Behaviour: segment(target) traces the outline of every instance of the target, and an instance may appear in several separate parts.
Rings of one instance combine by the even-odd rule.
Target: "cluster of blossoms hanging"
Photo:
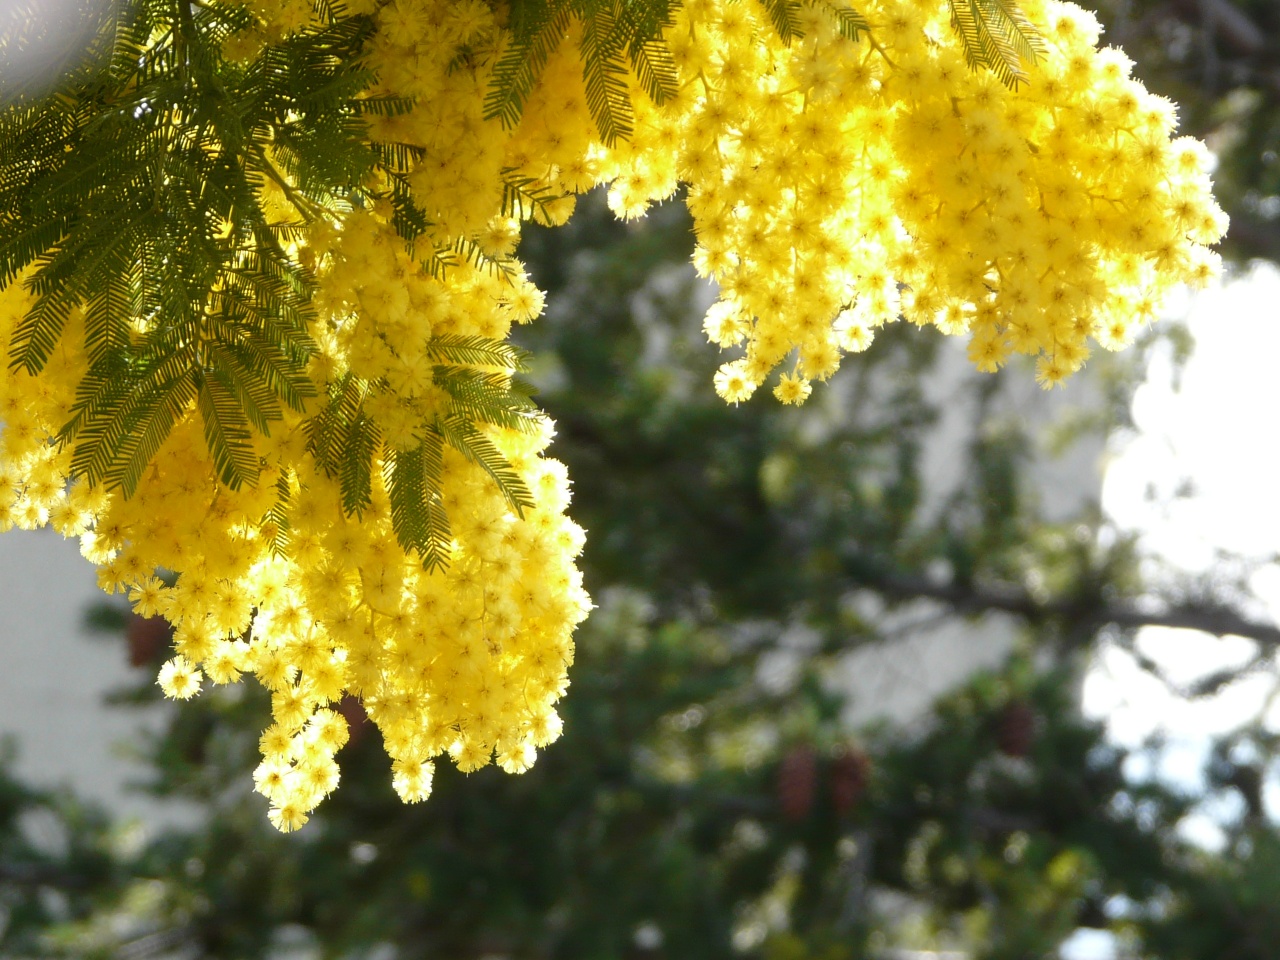
[[[561,729],[553,706],[566,689],[573,630],[591,607],[574,564],[584,533],[565,515],[570,489],[563,465],[542,455],[554,432],[546,418],[467,426],[465,396],[449,386],[448,363],[459,362],[501,387],[517,369],[516,355],[495,351],[458,362],[459,344],[506,340],[512,325],[537,318],[543,299],[513,256],[523,218],[563,223],[577,194],[605,183],[614,212],[630,219],[685,185],[698,239],[694,265],[720,289],[705,321],[709,339],[740,354],[722,365],[714,386],[727,401],[744,401],[784,363],[773,390],[781,401],[799,404],[881,325],[900,318],[968,336],[971,361],[990,372],[1016,353],[1036,358],[1038,380],[1052,386],[1082,366],[1093,342],[1113,350],[1156,314],[1169,289],[1212,279],[1225,218],[1211,197],[1206,149],[1193,139],[1173,139],[1174,106],[1140,86],[1120,51],[1099,48],[1097,21],[1069,2],[1026,0],[1019,7],[1043,41],[1020,86],[970,68],[942,0],[861,0],[857,10],[869,29],[848,32],[822,1],[797,9],[802,38],[784,43],[762,8],[741,0],[686,0],[663,29],[674,72],[671,95],[655,103],[638,77],[626,78],[634,122],[628,136],[602,138],[579,53],[584,25],[570,17],[513,123],[491,115],[493,72],[512,42],[505,4],[468,0],[347,0],[344,16],[370,18],[376,27],[364,45],[370,96],[404,104],[366,119],[369,140],[409,158],[401,172],[425,224],[411,245],[397,230],[392,188],[373,173],[359,201],[316,214],[289,244],[314,277],[306,375],[317,397],[342,397],[354,382],[370,460],[367,503],[352,511],[310,432],[321,405],[305,400],[252,439],[258,482],[228,487],[195,394],[175,408],[171,428],[128,491],[77,468],[65,430],[91,362],[84,310],[71,310],[55,347],[36,373],[7,356],[0,366],[0,523],[78,536],[105,589],[126,591],[138,614],[165,616],[175,628],[176,655],[159,674],[165,692],[178,698],[252,673],[273,695],[256,782],[279,829],[296,829],[339,781],[335,754],[348,736],[337,702],[354,695],[381,730],[400,797],[415,802],[430,793],[433,759],[445,753],[465,772],[492,762],[519,773]],[[448,514],[450,537],[430,564],[398,534],[394,479],[413,455],[436,488],[430,507]],[[325,24],[310,0],[250,0],[253,23],[226,36],[221,53],[231,62],[250,62],[264,47]],[[35,306],[36,285],[13,282],[0,295],[0,342],[9,344]],[[264,202],[287,220],[293,202],[288,178],[261,183]],[[457,442],[423,446],[429,431],[471,431]],[[485,455],[490,449],[510,468],[503,486]]]

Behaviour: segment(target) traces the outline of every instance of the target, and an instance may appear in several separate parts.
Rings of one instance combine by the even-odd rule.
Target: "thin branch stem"
[[[306,197],[295,189],[273,163],[260,143],[255,142],[251,143],[253,151],[261,163],[264,171],[271,180],[279,187],[296,210],[307,220],[322,218],[326,212],[322,206]]]
[[[849,568],[854,578],[870,589],[897,599],[928,599],[945,603],[958,613],[1008,612],[1034,623],[1065,621],[1083,627],[1115,626],[1126,629],[1154,626],[1199,630],[1218,636],[1234,635],[1254,640],[1268,647],[1280,647],[1280,626],[1252,619],[1223,604],[1167,601],[1154,610],[1130,601],[1071,597],[1038,599],[1023,588],[1004,583],[970,584],[938,582],[923,576],[875,571],[860,563],[850,563]]]

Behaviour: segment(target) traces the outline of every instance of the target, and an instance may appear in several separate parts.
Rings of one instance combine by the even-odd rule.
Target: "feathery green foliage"
[[[523,509],[535,507],[535,501],[519,475],[487,436],[476,427],[475,423],[462,414],[437,419],[436,428],[447,443],[466,457],[469,461],[483,469],[499,486],[512,510],[523,515]]]
[[[545,222],[549,204],[557,198],[545,184],[540,184],[538,180],[511,169],[502,170],[503,182],[502,212],[504,216],[519,219],[535,217]]]
[[[244,10],[164,0],[141,0],[102,11],[88,47],[52,92],[6,81],[0,113],[0,283],[25,282],[36,300],[9,345],[12,366],[39,373],[69,325],[82,316],[89,367],[58,440],[72,448],[73,472],[131,494],[178,419],[196,408],[219,479],[233,488],[255,481],[260,468],[253,435],[267,435],[286,407],[301,412],[315,392],[304,368],[313,348],[307,332],[314,279],[291,247],[312,222],[369,201],[366,185],[376,167],[389,187],[395,228],[410,241],[430,226],[402,179],[417,155],[408,145],[369,143],[363,117],[404,112],[411,104],[402,98],[364,96],[372,79],[359,60],[373,23],[330,4],[326,24],[266,46],[246,65],[224,59],[221,43],[252,21]],[[503,486],[516,475],[474,424],[526,429],[535,412],[526,390],[506,377],[525,364],[520,350],[494,341],[446,337],[434,342],[427,356],[441,363],[440,384],[451,399],[449,435]],[[340,481],[345,509],[358,515],[370,502],[373,462],[382,440],[362,406],[373,385],[347,378],[305,426],[310,447],[325,470]],[[438,455],[427,449],[397,480],[397,533],[434,565],[447,556],[448,528],[440,505]],[[439,272],[464,261],[502,272],[511,269],[464,240],[430,260]],[[547,200],[529,183],[513,177],[506,197],[513,213],[536,212]],[[287,550],[288,483],[282,483],[273,513],[278,550]],[[29,39],[16,27],[0,38],[0,47],[19,50]],[[265,209],[272,195],[294,211],[283,223]],[[532,502],[518,481],[502,490],[514,505]]]
[[[264,434],[285,405],[299,411],[312,388],[302,369],[311,348],[305,327],[311,278],[289,249],[289,240],[321,211],[339,206],[375,161],[350,105],[370,80],[352,61],[371,27],[351,18],[271,46],[244,68],[221,59],[220,42],[245,24],[243,12],[160,0],[123,5],[103,26],[91,55],[52,92],[36,97],[14,90],[0,119],[0,135],[7,146],[0,158],[0,283],[23,277],[36,301],[10,343],[11,365],[35,373],[40,371],[75,312],[83,311],[85,344],[92,366],[59,439],[73,445],[76,470],[130,491],[184,409],[196,400],[220,478],[234,488],[257,474],[249,424]],[[274,183],[298,210],[295,222],[270,222],[263,208],[263,186]]]
[[[276,480],[276,499],[265,519],[272,534],[272,549],[277,556],[287,556],[291,533],[291,523],[289,509],[293,495],[292,487],[288,475],[281,473]]]
[[[449,522],[440,494],[443,477],[443,434],[433,426],[418,446],[409,451],[392,451],[385,463],[385,477],[390,503],[393,526],[402,544],[417,551],[428,571],[440,569],[447,565],[451,535]]]
[[[1043,42],[1034,28],[1021,12],[1015,0],[951,0],[952,26],[963,41],[968,64],[972,70],[982,67],[990,68],[1004,84],[1010,87],[1029,80],[1025,65],[1034,64],[1044,52]]]
[[[424,344],[424,351],[427,356],[442,363],[475,366],[486,366],[522,372],[527,371],[530,357],[527,351],[510,342],[475,336],[446,334],[433,336]]]
[[[589,107],[603,141],[609,145],[631,135],[632,111],[627,82],[631,72],[639,79],[647,95],[656,103],[662,103],[676,94],[677,76],[674,62],[661,33],[671,23],[672,0],[628,2],[621,0],[513,0],[510,23],[514,38],[495,66],[493,83],[486,100],[486,115],[515,126],[551,55],[566,40],[575,21],[582,26],[579,46]]]
[[[803,37],[804,31],[799,21],[800,3],[795,0],[760,0],[760,4],[765,10],[772,25],[780,38],[789,45],[795,40]]]
[[[518,513],[534,505],[532,494],[506,458],[479,428],[484,425],[527,433],[539,430],[543,418],[532,399],[532,388],[513,374],[527,370],[527,353],[508,342],[476,336],[440,335],[426,341],[424,357],[433,362],[433,382],[447,400],[431,419],[418,445],[409,450],[386,450],[384,472],[391,501],[393,529],[405,551],[417,551],[428,570],[446,565],[449,550],[450,526],[442,504],[443,446],[447,444],[486,472],[497,483],[509,505]],[[381,440],[364,406],[377,385],[349,373],[332,388],[326,407],[306,422],[307,446],[322,470],[339,481],[345,510],[359,515],[370,503],[373,460]]]
[[[389,202],[395,229],[410,243],[431,226],[404,179],[421,153],[409,144],[369,142],[364,118],[397,114],[413,106],[406,98],[367,95],[373,81],[360,56],[375,27],[370,16],[349,16],[339,2],[318,2],[320,25],[266,45],[246,64],[223,57],[223,42],[254,22],[244,8],[172,0],[103,0],[77,20],[80,51],[64,63],[54,88],[0,75],[0,286],[22,281],[34,300],[8,345],[11,366],[38,374],[64,334],[81,329],[90,365],[57,440],[71,449],[74,474],[132,493],[177,421],[196,410],[219,478],[231,488],[255,482],[261,466],[254,445],[288,409],[307,413],[315,390],[304,369],[314,347],[308,334],[314,278],[293,245],[314,223],[375,200]],[[516,511],[533,499],[483,430],[534,428],[538,415],[526,386],[512,376],[524,368],[523,354],[494,340],[440,337],[427,346],[435,385],[447,402],[413,451],[388,451],[363,403],[381,386],[347,377],[305,422],[308,447],[324,470],[340,481],[345,509],[358,515],[370,502],[375,457],[382,453],[393,491],[396,534],[433,566],[444,561],[449,532],[440,497],[441,456],[446,444],[486,471]],[[486,104],[489,115],[515,125],[551,54],[575,32],[589,107],[602,139],[610,143],[631,135],[633,81],[657,104],[677,94],[677,70],[663,36],[679,0],[512,0],[509,22],[514,38],[499,56]],[[954,22],[974,66],[988,65],[1007,82],[1018,82],[1041,45],[1012,0],[953,0]],[[758,0],[785,42],[802,36],[800,3],[813,4],[854,40],[869,28],[861,13],[835,0]],[[422,257],[434,276],[462,263],[512,277],[512,263],[487,255],[473,239],[461,238]],[[545,220],[549,197],[531,178],[504,170],[504,212]],[[12,12],[0,22],[0,51],[17,56],[32,47],[34,19]],[[276,523],[278,550],[288,546],[287,523]]]
[[[831,0],[814,0],[816,6],[833,19],[841,36],[851,41],[859,40],[863,32],[870,30],[869,24],[862,15],[853,9]]]
[[[569,36],[574,23],[580,25],[579,49],[590,110],[605,144],[629,137],[633,120],[627,80],[634,75],[650,99],[660,105],[676,93],[677,77],[671,53],[662,35],[679,0],[625,3],[620,0],[516,0],[511,5],[511,26],[514,38],[497,63],[486,103],[486,115],[514,127],[552,54]],[[1041,39],[1013,0],[951,0],[953,27],[963,41],[970,68],[989,67],[1009,86],[1028,80],[1024,64],[1034,64],[1043,50]],[[803,2],[833,20],[842,36],[855,41],[871,27],[857,9],[832,0],[758,0],[780,38],[788,44],[804,36],[800,15]]]

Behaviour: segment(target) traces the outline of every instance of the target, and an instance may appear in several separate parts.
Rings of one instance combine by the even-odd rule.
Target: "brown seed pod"
[[[1037,718],[1034,708],[1029,702],[1023,699],[1016,699],[1008,702],[997,717],[995,734],[998,749],[1007,756],[1017,758],[1024,758],[1030,753],[1035,741]]]
[[[838,816],[845,816],[855,808],[863,795],[870,780],[871,758],[858,747],[849,747],[840,751],[834,758],[831,765],[831,797],[833,809]]]
[[[778,769],[777,792],[779,805],[784,818],[793,822],[801,821],[809,815],[813,805],[817,775],[817,759],[813,748],[805,743],[792,747],[784,756]]]
[[[132,667],[139,668],[155,664],[168,649],[172,640],[172,628],[163,617],[143,617],[135,614],[130,617],[125,629],[129,662]]]

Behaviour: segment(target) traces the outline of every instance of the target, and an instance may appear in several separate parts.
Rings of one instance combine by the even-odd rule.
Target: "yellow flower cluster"
[[[666,35],[681,83],[675,100],[655,106],[634,82],[635,135],[608,148],[596,141],[572,35],[556,53],[514,133],[482,117],[488,70],[503,33],[478,2],[451,11],[417,0],[395,0],[382,8],[381,74],[385,91],[421,97],[417,110],[380,122],[374,136],[427,149],[413,183],[443,237],[505,229],[488,222],[504,178],[527,177],[552,197],[607,182],[614,212],[633,218],[686,183],[698,240],[695,264],[722,292],[706,319],[707,336],[722,347],[744,346],[744,356],[723,365],[714,384],[726,400],[742,401],[791,357],[773,392],[786,403],[800,403],[838,368],[843,353],[866,350],[877,327],[900,317],[970,337],[970,358],[980,370],[994,371],[1015,353],[1037,357],[1037,380],[1050,387],[1083,366],[1092,342],[1113,350],[1129,342],[1137,326],[1155,318],[1168,291],[1181,284],[1203,286],[1219,272],[1218,257],[1207,248],[1225,232],[1226,218],[1211,196],[1208,152],[1193,138],[1174,138],[1174,104],[1145,90],[1120,50],[1098,48],[1100,29],[1093,15],[1071,3],[1038,0],[1020,4],[1047,47],[1025,87],[1008,89],[990,73],[968,69],[945,2],[868,0],[855,5],[872,26],[859,42],[844,38],[821,2],[802,7],[804,39],[787,47],[756,5],[724,0],[689,0]],[[465,41],[475,69],[449,71],[442,53]],[[568,195],[553,214],[555,223],[569,214]]]
[[[139,615],[163,615],[175,628],[176,655],[160,669],[158,681],[168,696],[188,699],[208,680],[221,685],[251,674],[272,693],[273,722],[263,733],[255,787],[271,801],[270,818],[280,830],[295,830],[339,781],[336,753],[347,740],[347,724],[335,704],[356,695],[381,732],[398,794],[408,802],[424,799],[432,788],[433,758],[445,752],[465,772],[494,760],[507,772],[522,772],[561,731],[554,705],[567,687],[573,630],[591,607],[573,560],[583,548],[583,531],[565,516],[570,486],[562,464],[540,456],[554,433],[549,419],[531,434],[484,428],[537,501],[517,517],[487,474],[446,446],[442,498],[454,536],[448,568],[430,572],[401,548],[393,531],[381,455],[374,459],[372,504],[358,517],[345,514],[337,482],[323,473],[307,450],[303,417],[290,414],[257,444],[265,469],[254,487],[232,492],[218,482],[194,408],[176,427],[131,497],[83,481],[67,484],[71,458],[50,441],[68,415],[86,364],[82,317],[74,315],[53,357],[37,378],[12,370],[1,356],[0,527],[52,525],[66,536],[78,536],[106,591],[125,591]],[[317,320],[310,331],[319,348],[308,369],[320,395],[348,371],[374,385],[365,403],[389,449],[411,449],[450,400],[433,381],[427,338],[446,334],[505,339],[512,324],[538,316],[544,299],[511,256],[519,223],[503,216],[501,168],[533,133],[515,139],[479,119],[487,73],[444,69],[453,52],[488,18],[488,7],[450,2],[383,7],[383,31],[371,57],[389,78],[420,61],[436,69],[416,74],[420,97],[436,81],[438,94],[395,122],[410,125],[403,139],[431,146],[414,179],[420,205],[438,222],[432,237],[444,249],[465,236],[494,260],[481,264],[462,256],[435,277],[388,225],[390,208],[354,209],[339,222],[317,221],[302,252],[318,270]],[[6,343],[32,301],[22,283],[0,291],[0,342]],[[275,552],[273,510],[281,479],[289,487],[287,555]],[[392,15],[409,12],[431,37]]]
[[[310,374],[320,395],[348,372],[372,385],[365,405],[386,445],[374,459],[372,503],[359,517],[345,514],[339,489],[306,451],[304,418],[290,414],[257,444],[265,468],[256,487],[232,491],[218,483],[194,408],[180,421],[132,496],[69,479],[69,453],[52,444],[86,368],[81,317],[73,316],[47,367],[35,378],[0,361],[0,526],[48,524],[80,540],[105,589],[126,591],[139,614],[165,616],[175,627],[176,651],[158,681],[175,698],[252,673],[273,695],[256,782],[279,829],[296,829],[339,780],[335,754],[348,735],[336,702],[356,695],[382,731],[399,795],[411,802],[430,792],[433,758],[447,752],[463,771],[490,762],[521,772],[560,731],[554,705],[566,688],[573,629],[591,607],[574,564],[583,532],[564,515],[570,494],[563,466],[543,456],[552,424],[531,435],[484,428],[533,493],[537,506],[517,517],[484,471],[446,448],[442,494],[454,535],[448,569],[429,572],[395,540],[383,471],[389,451],[411,449],[450,401],[434,382],[426,341],[443,333],[501,338],[542,311],[542,297],[513,256],[523,218],[563,222],[577,193],[606,182],[614,211],[631,218],[686,184],[698,238],[695,266],[720,285],[705,326],[713,342],[745,351],[720,369],[715,386],[728,401],[744,400],[785,362],[774,394],[795,404],[897,316],[968,336],[976,366],[992,371],[1015,352],[1039,357],[1038,379],[1055,384],[1085,362],[1091,340],[1111,349],[1124,343],[1174,284],[1207,282],[1226,219],[1210,197],[1206,151],[1194,140],[1172,140],[1173,105],[1143,90],[1119,51],[1097,49],[1098,24],[1080,8],[1053,0],[1023,0],[1023,10],[1042,30],[1048,52],[1018,91],[967,67],[943,1],[860,0],[872,33],[846,40],[818,2],[803,7],[805,39],[785,46],[757,7],[739,0],[686,0],[666,34],[679,73],[679,94],[659,107],[633,84],[634,136],[606,147],[599,141],[586,98],[575,30],[552,56],[514,129],[484,115],[494,65],[508,42],[503,6],[475,0],[347,0],[348,12],[372,14],[378,27],[368,54],[377,93],[414,99],[412,110],[369,120],[372,140],[412,150],[408,186],[431,226],[411,251],[392,228],[386,199],[315,224],[300,250],[319,275]],[[228,39],[226,54],[240,58],[313,22],[311,0],[252,0],[261,25]],[[31,301],[20,282],[0,292],[0,342],[6,343]],[[279,488],[288,489],[289,549],[274,551]],[[367,184],[369,196],[388,196],[386,181]]]
[[[645,106],[634,139],[606,156],[601,175],[611,180],[614,210],[631,217],[684,180],[697,234],[696,266],[719,283],[721,295],[706,317],[706,332],[720,346],[745,346],[744,356],[721,367],[715,387],[729,401],[746,400],[778,364],[794,359],[774,391],[783,402],[802,403],[815,381],[835,372],[843,353],[865,350],[878,326],[899,317],[970,337],[970,357],[979,369],[992,372],[1014,352],[1038,357],[1037,380],[1049,387],[1082,366],[1093,341],[1111,350],[1128,342],[1136,325],[1154,318],[1167,291],[1179,284],[1205,285],[1220,268],[1208,246],[1225,231],[1226,218],[1211,196],[1206,149],[1192,138],[1173,139],[1175,108],[1130,77],[1130,62],[1117,49],[1098,49],[1099,26],[1091,14],[1069,3],[1029,0],[1020,7],[1042,31],[1047,51],[1022,89],[1007,89],[989,72],[968,70],[945,3],[916,0],[866,0],[855,5],[873,28],[859,43],[842,37],[817,4],[804,7],[806,38],[788,48],[780,42],[758,8],[729,0],[689,0],[668,35],[685,81],[674,107]]]
[[[583,531],[563,515],[570,495],[563,465],[538,456],[551,437],[551,425],[532,435],[495,431],[493,436],[538,499],[537,507],[515,517],[488,476],[446,448],[443,495],[455,538],[448,570],[428,572],[396,542],[380,471],[374,470],[373,504],[358,518],[345,515],[336,483],[319,471],[305,448],[300,418],[289,419],[260,443],[267,470],[256,487],[233,492],[217,482],[198,418],[190,414],[175,429],[132,497],[77,482],[68,486],[69,455],[48,442],[67,414],[84,363],[77,319],[40,377],[11,372],[0,378],[4,426],[0,480],[0,527],[51,525],[66,536],[80,536],[84,554],[100,566],[99,582],[107,591],[126,590],[137,613],[163,615],[174,625],[177,655],[161,668],[159,681],[168,695],[187,699],[203,682],[230,683],[249,673],[272,692],[273,723],[264,733],[256,786],[272,802],[271,821],[284,830],[296,828],[339,781],[334,755],[347,739],[346,722],[332,705],[355,694],[381,730],[400,796],[420,801],[431,791],[432,757],[446,751],[462,770],[476,770],[494,758],[507,771],[522,772],[561,729],[553,705],[566,688],[572,630],[590,608],[573,560],[583,545]],[[322,368],[405,365],[404,352],[381,358],[369,345],[368,327],[392,327],[395,310],[379,300],[373,320],[342,305],[339,289],[358,299],[364,290],[392,288],[414,308],[415,323],[467,333],[472,315],[494,309],[494,280],[459,267],[451,290],[414,269],[388,228],[366,215],[352,219],[335,243],[324,287],[334,305],[324,320]],[[274,554],[267,517],[281,476],[291,486],[289,556]],[[391,436],[405,418],[403,407],[428,392],[392,375],[404,392],[376,413]],[[27,292],[16,283],[0,294],[0,315],[7,327],[29,307]],[[178,574],[170,585],[156,575],[159,570]]]

